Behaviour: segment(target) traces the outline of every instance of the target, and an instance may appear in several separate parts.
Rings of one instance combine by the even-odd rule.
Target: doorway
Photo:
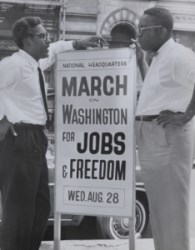
[[[117,24],[111,31],[110,36],[110,40],[109,42],[110,46],[108,47],[112,48],[129,47],[132,43],[131,38],[135,39],[136,37],[136,31],[134,27],[129,24]]]

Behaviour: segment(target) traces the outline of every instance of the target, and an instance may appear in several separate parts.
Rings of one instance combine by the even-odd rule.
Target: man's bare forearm
[[[191,120],[192,118],[195,114],[195,86],[194,89],[192,97],[190,102],[185,112],[185,116],[186,115],[188,120]]]
[[[185,112],[183,113],[179,112],[175,112],[168,110],[166,110],[162,111],[157,119],[157,123],[162,125],[164,127],[170,124],[172,125],[181,126],[185,125],[187,123],[192,119],[195,114],[195,86],[194,89],[192,97],[190,102]]]
[[[148,65],[146,61],[144,60],[146,59],[141,59],[143,60],[138,61],[138,65],[142,79],[143,80],[144,80],[148,69]]]

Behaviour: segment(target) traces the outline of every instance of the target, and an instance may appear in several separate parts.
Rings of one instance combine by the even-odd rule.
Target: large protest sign
[[[123,216],[131,217],[133,213],[132,204],[134,188],[134,128],[134,115],[136,66],[135,57],[135,52],[133,49],[125,48],[123,49],[106,49],[68,52],[57,55],[57,60],[55,73],[56,81],[56,108],[56,177],[55,182],[56,198],[56,212],[61,213],[96,215]]]

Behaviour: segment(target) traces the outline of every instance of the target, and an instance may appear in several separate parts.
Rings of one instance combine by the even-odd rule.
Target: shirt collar
[[[165,52],[166,51],[173,47],[174,43],[175,45],[175,40],[174,42],[173,38],[171,38],[165,42],[160,48],[158,51],[158,56],[160,54],[164,54]]]
[[[37,69],[39,65],[39,63],[30,55],[25,51],[21,49],[20,49],[18,53],[20,54],[18,55],[20,55],[35,69]]]

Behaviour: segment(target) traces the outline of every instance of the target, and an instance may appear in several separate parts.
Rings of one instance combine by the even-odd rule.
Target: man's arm
[[[159,118],[158,116],[157,122],[163,126],[164,127],[169,124],[171,124],[177,126],[182,126],[191,120],[195,114],[195,80],[194,82],[195,76],[195,56],[193,52],[189,50],[186,50],[185,53],[177,53],[175,57],[173,58],[172,63],[172,74],[178,83],[179,84],[184,86],[193,92],[192,96],[186,109],[184,113],[178,112],[173,112],[169,110],[165,110],[161,112]],[[176,96],[172,98],[177,98],[177,96]],[[179,99],[178,102],[180,101]]]
[[[49,56],[48,58],[40,59],[39,61],[40,67],[44,70],[51,66],[55,61],[56,58],[55,58],[57,54],[68,50],[76,50],[85,49],[89,47],[95,48],[93,47],[99,47],[103,44],[106,44],[106,40],[104,39],[100,36],[93,36],[88,38],[75,41],[67,41],[61,40],[50,44],[49,49]]]
[[[192,119],[195,114],[195,88],[194,86],[193,94],[190,102],[185,112],[183,113],[180,112],[176,113],[172,111],[168,110],[162,111],[157,119],[158,124],[160,124],[164,127],[169,124],[171,124],[177,126],[182,126],[184,125]]]
[[[12,59],[6,58],[0,62],[0,76],[1,74],[0,81],[0,97],[2,101],[3,100],[4,94],[4,90],[14,84],[20,73],[18,68],[17,66]],[[17,135],[14,129],[13,123],[11,123],[8,119],[10,118],[6,116],[6,110],[5,103],[3,101],[1,102],[4,103],[4,105],[0,105],[0,141],[2,141],[4,139],[6,135],[8,130],[11,129],[13,135],[15,136]]]
[[[136,40],[132,39],[131,39],[134,44],[135,44],[136,50],[137,65],[138,65],[142,79],[143,80],[144,80],[149,67],[147,61],[145,59],[144,53],[139,44]]]
[[[11,129],[12,134],[15,136],[17,136],[17,134],[14,128],[14,127],[13,123],[9,122],[6,116],[4,116],[0,121],[0,141],[2,141],[5,137],[9,129]]]
[[[103,45],[107,45],[107,41],[101,36],[92,36],[88,38],[75,41],[73,41],[73,48],[76,50],[85,49],[89,47],[93,48],[96,47],[103,47]]]
[[[145,78],[146,74],[148,70],[148,65],[144,58],[140,59],[139,60],[137,55],[137,62],[140,72],[142,79],[143,81]]]
[[[14,58],[13,60],[10,56],[10,58],[6,58],[1,61],[0,64],[0,91],[5,88],[9,87],[14,84],[17,78],[19,77],[20,73],[19,69],[18,68],[18,62],[16,63],[14,62]]]

